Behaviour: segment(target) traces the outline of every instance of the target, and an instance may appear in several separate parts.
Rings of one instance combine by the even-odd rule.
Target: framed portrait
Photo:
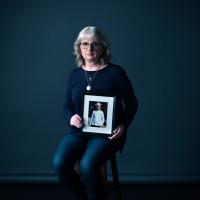
[[[88,136],[93,136],[97,135],[108,136],[112,135],[113,131],[114,124],[114,120],[115,100],[115,96],[101,96],[91,95],[85,94],[83,97],[83,123],[84,125],[82,129],[83,134],[84,134]]]

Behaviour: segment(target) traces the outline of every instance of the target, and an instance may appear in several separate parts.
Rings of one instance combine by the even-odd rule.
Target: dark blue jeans
[[[100,174],[100,166],[106,162],[112,154],[116,153],[121,147],[121,143],[120,139],[115,140],[111,141],[109,139],[100,137],[88,138],[73,134],[67,134],[59,145],[54,157],[53,162],[54,168],[57,175],[59,179],[64,185],[68,195],[68,199],[77,200],[82,198],[80,196],[86,192],[87,198],[89,200],[105,199],[103,191],[103,185],[102,180]],[[78,159],[80,162],[80,177],[76,172],[73,167]]]

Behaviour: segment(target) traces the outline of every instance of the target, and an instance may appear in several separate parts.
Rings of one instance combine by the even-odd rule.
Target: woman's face
[[[102,44],[100,44],[95,38],[91,38],[89,37],[84,39],[83,39],[80,45],[81,54],[86,63],[89,62],[99,63],[100,62],[100,58],[103,52],[103,49]]]

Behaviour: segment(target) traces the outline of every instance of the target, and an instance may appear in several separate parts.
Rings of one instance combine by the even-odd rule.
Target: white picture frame
[[[112,135],[113,131],[114,123],[115,99],[117,98],[114,96],[101,96],[85,94],[83,98],[83,126],[82,130],[83,134],[90,136],[100,135],[104,136],[108,136]]]

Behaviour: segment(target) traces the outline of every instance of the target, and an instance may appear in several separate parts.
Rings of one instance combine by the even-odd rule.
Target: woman
[[[64,107],[64,111],[67,125],[69,125],[69,130],[57,149],[53,162],[56,173],[59,179],[65,186],[68,195],[68,199],[79,200],[77,199],[99,200],[105,199],[103,191],[103,187],[99,170],[100,166],[106,162],[111,155],[122,149],[126,139],[127,129],[133,119],[137,109],[137,103],[131,83],[122,67],[120,67],[110,63],[109,43],[104,33],[98,28],[89,26],[81,30],[74,44],[74,51],[78,67],[72,70],[67,80],[65,104]],[[81,129],[83,125],[82,116],[82,93],[86,92],[103,96],[108,96],[115,95],[116,97],[115,123],[116,125],[112,135],[108,138],[102,137],[92,137],[94,138],[84,137],[81,133]],[[80,176],[74,171],[74,165],[78,159],[80,162]]]

